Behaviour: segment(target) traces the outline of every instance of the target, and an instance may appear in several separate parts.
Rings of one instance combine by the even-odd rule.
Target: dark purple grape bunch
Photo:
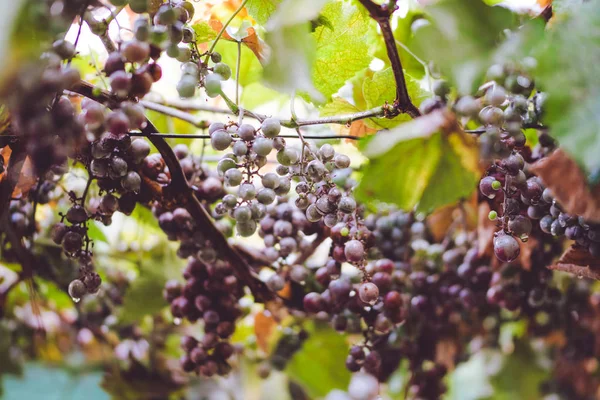
[[[374,259],[381,258],[387,258],[396,261],[406,261],[411,256],[411,249],[410,245],[413,234],[421,238],[424,227],[423,223],[416,223],[413,215],[400,210],[390,210],[389,212],[369,215],[365,218],[365,225],[373,234],[375,240],[374,251],[369,256]]]
[[[234,355],[234,348],[229,340],[235,329],[235,322],[243,313],[238,301],[244,295],[243,286],[238,280],[232,267],[226,262],[218,260],[208,264],[196,258],[190,258],[183,274],[186,281],[183,285],[176,281],[168,281],[164,291],[165,299],[170,302],[172,315],[176,318],[184,318],[192,322],[203,320],[204,334],[200,340],[188,336],[183,338],[182,345],[185,352],[181,359],[182,368],[188,372],[196,371],[204,376],[225,375],[232,369],[228,361]]]
[[[21,237],[27,237],[33,235],[36,229],[33,217],[33,209],[32,204],[22,199],[10,200],[8,212],[10,216],[9,219],[12,228],[17,235]]]
[[[223,180],[216,171],[202,164],[200,157],[195,155],[190,152],[189,147],[183,144],[178,144],[172,148],[181,165],[184,174],[190,186],[193,188],[198,199],[211,204],[220,199],[226,194],[223,184]]]
[[[63,66],[63,57],[56,52],[59,46],[55,43],[54,50],[43,54],[39,62],[24,66],[23,72],[10,82],[10,94],[5,101],[10,111],[11,121],[14,132],[20,136],[21,141],[25,146],[37,174],[42,176],[54,166],[64,164],[71,149],[78,148],[85,142],[85,138],[83,126],[75,116],[75,108],[67,96],[60,96],[64,90],[72,87],[79,82],[80,76],[77,70],[68,66]],[[69,43],[63,41],[59,43]]]

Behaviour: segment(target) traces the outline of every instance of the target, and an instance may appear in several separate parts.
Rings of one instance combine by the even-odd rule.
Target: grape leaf
[[[245,46],[242,46],[241,51],[241,55],[239,81],[240,85],[244,87],[260,80],[262,76],[262,66],[257,58],[250,49]],[[222,55],[222,61],[231,67],[232,73],[232,79],[235,79],[237,67],[238,48],[237,43],[229,41],[219,41],[216,47],[216,51]]]
[[[364,79],[362,89],[364,98],[366,102],[367,109],[381,106],[386,103],[390,104],[394,101],[396,94],[396,89],[394,83],[393,69],[389,67],[383,70],[375,72],[372,77]],[[429,93],[421,88],[420,83],[411,76],[405,73],[407,89],[413,103],[417,106],[426,98],[429,97]],[[405,114],[401,114],[392,119],[380,118],[372,118],[365,122],[368,126],[374,129],[391,128],[411,119],[409,115]]]
[[[292,0],[284,0],[273,14],[266,27],[267,31],[265,39],[270,48],[270,55],[264,69],[263,77],[266,85],[276,90],[286,93],[297,91],[306,92],[314,101],[321,101],[323,97],[313,84],[311,77],[311,71],[315,59],[316,43],[310,32],[311,28],[310,21],[318,16],[320,10],[327,0],[314,0],[299,2]]]
[[[352,114],[361,111],[358,108],[347,101],[339,97],[335,97],[332,101],[321,108],[320,115],[323,116],[340,116],[348,114]],[[341,126],[343,125],[332,126],[332,129],[339,134],[345,134],[362,137],[374,133],[375,130],[369,127],[365,124],[365,120],[358,120],[353,122],[349,125]]]
[[[600,168],[600,139],[597,133],[597,128],[600,121],[600,84],[598,80],[600,69],[598,62],[600,55],[600,40],[598,35],[589,33],[600,26],[600,9],[596,0],[570,9],[570,16],[562,21],[553,24],[546,41],[537,51],[538,66],[535,77],[539,87],[549,95],[544,105],[544,114],[543,121],[552,128],[551,133],[570,154],[589,172]]]
[[[433,60],[436,64],[455,84],[460,94],[467,94],[473,92],[490,63],[496,48],[500,42],[502,30],[516,26],[517,21],[513,14],[508,9],[497,6],[493,7],[488,6],[480,0],[444,0],[434,4],[427,8],[432,24],[419,28],[415,34],[415,52],[427,60]]]
[[[441,206],[469,196],[476,187],[480,173],[478,165],[477,145],[474,139],[459,131],[455,119],[450,113],[440,110],[401,125],[389,131],[381,131],[361,144],[362,151],[370,159],[356,193],[358,198],[367,202],[373,198],[386,202],[394,203],[408,211],[418,204],[418,211],[429,212]]]
[[[208,22],[204,21],[196,22],[192,27],[195,33],[195,36],[197,43],[205,43],[210,41],[216,38],[217,32]]]
[[[281,0],[249,0],[246,4],[246,8],[249,14],[261,25],[265,25],[270,17],[276,9],[281,2]]]
[[[357,8],[350,3],[344,2],[331,2],[323,8],[321,16],[330,21],[331,27],[325,26],[317,27],[312,35],[316,42],[316,57],[312,74],[316,88],[328,99],[342,87],[354,75],[368,66],[372,58],[369,53],[369,43],[365,38],[370,31],[375,31],[375,26],[368,17],[359,12]]]
[[[343,364],[348,352],[348,346],[343,335],[339,334],[328,326],[317,325],[303,345],[302,349],[294,355],[288,364],[286,370],[287,375],[302,385],[311,397],[324,397],[331,389],[346,389],[350,381],[350,374]],[[315,359],[320,361],[315,363]]]

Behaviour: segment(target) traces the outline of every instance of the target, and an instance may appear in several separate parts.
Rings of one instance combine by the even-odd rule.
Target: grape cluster
[[[371,255],[372,258],[387,258],[396,261],[406,261],[411,253],[410,245],[413,234],[422,237],[424,230],[424,224],[420,222],[416,222],[413,215],[399,210],[390,210],[389,212],[376,214],[370,214],[365,220],[365,226],[372,232],[375,239],[374,254]]]
[[[19,134],[33,163],[37,175],[42,176],[54,166],[60,166],[65,163],[68,155],[67,151],[78,148],[85,140],[84,129],[81,123],[75,117],[75,108],[67,97],[59,95],[64,89],[68,89],[79,82],[80,77],[78,71],[69,67],[63,67],[61,57],[55,52],[44,53],[40,64],[26,66],[26,72],[21,74],[11,84],[11,94],[7,101],[10,112],[14,131]]]
[[[204,335],[200,341],[190,336],[183,337],[182,346],[186,353],[181,360],[182,367],[186,372],[196,371],[204,376],[221,375],[227,374],[231,368],[227,361],[234,353],[234,348],[228,340],[235,330],[235,321],[243,314],[237,302],[243,295],[243,286],[234,274],[233,268],[226,262],[219,260],[215,260],[210,263],[206,263],[197,258],[190,258],[183,274],[186,281],[183,286],[175,281],[168,282],[164,292],[166,298],[171,304],[172,315],[177,318],[185,318],[193,322],[201,319],[204,324]]]

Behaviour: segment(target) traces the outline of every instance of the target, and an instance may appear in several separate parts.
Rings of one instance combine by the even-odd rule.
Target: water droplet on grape
[[[528,235],[524,235],[526,234],[520,236],[520,240],[524,243],[528,241]]]
[[[78,303],[81,299],[81,298],[72,297],[73,302]]]
[[[181,318],[174,318],[173,322],[175,326],[176,325],[180,325],[182,321]]]

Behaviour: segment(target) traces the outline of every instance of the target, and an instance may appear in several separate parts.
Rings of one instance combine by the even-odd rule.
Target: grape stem
[[[238,115],[239,109],[236,105],[235,111],[188,102],[178,100],[166,102],[157,102],[145,100],[141,100],[140,104],[149,109],[155,111],[180,119],[196,126],[204,127],[206,122],[194,117],[185,111],[203,111],[213,113],[233,115]],[[386,117],[391,113],[390,106],[382,106],[350,114],[312,119],[300,119],[280,120],[281,125],[288,128],[296,128],[304,126],[330,124],[350,125],[352,122],[369,118]],[[244,116],[256,119],[261,121],[269,117],[266,115],[258,114],[245,109],[243,111]]]
[[[386,47],[387,54],[390,61],[396,84],[396,98],[394,102],[394,108],[396,113],[401,112],[406,113],[415,118],[421,115],[420,111],[412,102],[409,95],[402,65],[390,22],[390,18],[395,9],[394,4],[388,5],[389,4],[380,5],[370,0],[359,0],[362,5],[366,8],[372,18],[376,21],[380,28]]]

